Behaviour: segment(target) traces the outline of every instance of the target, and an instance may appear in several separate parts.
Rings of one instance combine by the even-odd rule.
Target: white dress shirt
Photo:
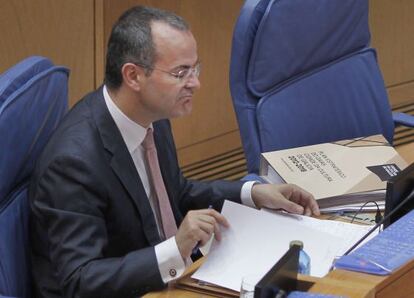
[[[155,194],[149,174],[144,155],[144,150],[141,144],[146,135],[147,129],[134,122],[123,113],[112,100],[107,90],[106,85],[103,88],[103,94],[107,108],[118,128],[126,145],[129,152],[130,153],[147,195],[153,212],[156,219],[157,227],[160,234],[160,219],[153,206],[152,199]],[[186,265],[184,260],[183,260],[176,244],[175,237],[171,237],[155,246],[155,252],[162,280],[166,283],[181,276],[185,269]],[[254,181],[250,181],[243,184],[241,192],[241,199],[243,204],[248,206],[255,207],[251,195],[251,191]]]

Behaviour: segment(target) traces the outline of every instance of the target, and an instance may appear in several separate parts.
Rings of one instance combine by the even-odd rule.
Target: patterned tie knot
[[[155,148],[155,144],[153,134],[153,129],[148,127],[146,135],[142,143],[142,145],[145,150],[149,150]]]

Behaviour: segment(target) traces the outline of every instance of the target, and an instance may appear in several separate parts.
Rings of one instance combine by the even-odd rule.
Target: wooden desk
[[[192,291],[180,289],[175,285],[170,285],[167,289],[157,292],[152,292],[142,297],[147,298],[167,298],[178,297],[189,298],[204,297],[208,298],[213,297],[221,297],[223,296],[211,295],[204,293],[200,293]],[[192,274],[200,267],[204,260],[204,257],[190,266],[185,272],[181,278],[177,280],[177,284],[178,283],[183,280],[189,279]]]
[[[374,298],[401,298],[414,297],[414,260],[413,260],[389,276],[379,276],[342,270],[335,270],[329,273],[323,278],[316,278],[304,276],[299,276],[299,280],[305,280],[315,282],[309,291],[316,293],[341,295],[352,298]],[[214,296],[180,289],[173,285],[163,291],[150,293],[144,296],[146,298],[158,298],[181,297],[185,298],[208,297],[224,297],[222,296]],[[183,277],[189,277],[202,263],[202,259],[189,267]]]
[[[413,260],[389,276],[380,276],[349,271],[343,270],[334,270],[330,272],[323,278],[317,278],[303,275],[299,275],[298,279],[314,283],[309,292],[325,294],[341,295],[351,298],[401,298],[414,297],[414,260]],[[146,298],[156,298],[179,297],[187,298],[204,297],[224,297],[221,295],[211,295],[203,293],[199,293],[187,290],[179,289],[180,284],[180,280],[188,280],[192,273],[203,263],[203,258],[188,268],[181,279],[178,280],[176,284],[163,291],[150,293],[144,296]],[[340,217],[334,220],[349,221]],[[332,219],[332,217],[326,215],[319,218],[327,218]]]
[[[331,272],[324,277],[318,280],[310,290],[312,292],[328,294],[344,295],[350,297],[360,297],[393,298],[400,298],[414,297],[414,260],[413,260],[392,274],[387,276],[380,276],[342,270],[335,270]]]

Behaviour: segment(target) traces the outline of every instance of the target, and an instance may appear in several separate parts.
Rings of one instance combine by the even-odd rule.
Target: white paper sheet
[[[331,221],[326,222],[306,217],[285,215],[262,210],[258,210],[228,201],[226,201],[221,212],[231,224],[229,229],[222,228],[222,238],[220,242],[215,241],[212,245],[210,252],[205,263],[191,277],[237,291],[239,291],[242,277],[252,274],[264,275],[284,254],[288,250],[290,241],[295,240],[300,240],[304,242],[305,251],[311,256],[311,276],[322,277],[328,272],[334,257],[342,253],[355,242],[354,239],[364,234],[366,227],[358,228],[353,225]]]
[[[349,248],[361,238],[374,226],[372,225],[363,225],[355,224],[333,220],[322,220],[306,216],[289,214],[271,210],[264,210],[261,212],[266,212],[278,215],[280,218],[280,222],[286,224],[296,224],[306,226],[306,227],[315,229],[319,231],[328,233],[335,236],[342,238],[343,243],[342,250],[338,246],[337,256],[340,256]],[[369,236],[361,244],[366,242],[377,235],[379,231],[375,231]]]

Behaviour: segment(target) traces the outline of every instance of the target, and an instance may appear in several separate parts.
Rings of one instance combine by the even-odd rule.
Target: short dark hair
[[[142,6],[135,6],[124,12],[115,24],[112,29],[108,44],[106,58],[106,66],[104,83],[111,89],[116,89],[120,87],[122,83],[122,76],[121,69],[124,64],[129,62],[147,66],[146,75],[150,74],[156,59],[156,52],[151,33],[151,23],[155,21],[163,22],[181,31],[189,31],[189,26],[183,18],[171,12],[159,9]]]

